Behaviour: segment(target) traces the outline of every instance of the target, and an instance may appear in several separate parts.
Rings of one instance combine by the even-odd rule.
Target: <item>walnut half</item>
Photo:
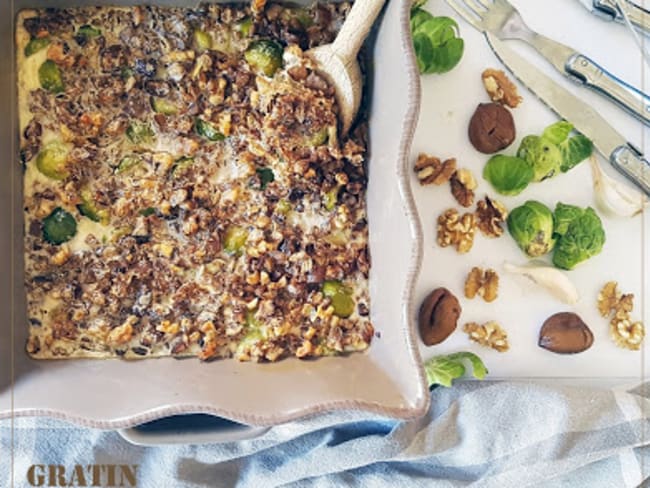
[[[476,267],[474,267],[467,276],[464,289],[466,298],[472,299],[477,295],[482,297],[487,302],[491,302],[495,300],[498,295],[499,277],[495,270],[491,269],[486,270]]]
[[[473,174],[467,169],[462,168],[456,171],[452,176],[450,180],[451,190],[452,194],[459,204],[464,207],[471,207],[474,202],[474,191],[477,187],[477,183]]]
[[[504,233],[504,224],[507,217],[508,213],[504,205],[497,201],[485,196],[485,198],[477,203],[476,215],[478,228],[485,236],[494,238],[499,237]]]
[[[431,184],[440,185],[448,182],[456,170],[456,159],[448,159],[443,162],[438,158],[421,153],[418,157],[414,170],[421,185],[427,185]]]
[[[498,323],[492,321],[483,325],[473,322],[468,323],[463,326],[463,331],[466,332],[471,340],[485,347],[489,347],[499,352],[505,352],[509,350],[509,345],[506,331],[502,329]]]
[[[472,248],[474,239],[476,223],[474,214],[466,213],[460,216],[457,210],[453,209],[449,209],[438,217],[437,226],[437,242],[442,247],[455,246],[458,253],[466,253]]]
[[[492,101],[504,104],[511,108],[515,108],[521,103],[522,99],[519,95],[516,87],[503,71],[489,68],[482,73],[482,79],[485,88]]]
[[[612,338],[617,346],[632,350],[639,350],[645,334],[644,326],[640,321],[634,322],[631,318],[631,313],[634,307],[634,294],[623,294],[618,290],[618,286],[616,282],[612,281],[605,284],[598,296],[598,310],[603,317],[611,317],[609,330]]]

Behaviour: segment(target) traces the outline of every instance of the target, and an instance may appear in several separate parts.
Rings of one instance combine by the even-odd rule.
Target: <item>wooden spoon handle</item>
[[[346,63],[350,61],[355,61],[359,50],[384,4],[386,0],[355,0],[351,9],[336,39],[333,44],[333,49]]]

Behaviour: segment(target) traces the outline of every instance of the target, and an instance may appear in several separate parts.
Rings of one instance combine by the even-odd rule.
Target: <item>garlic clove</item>
[[[641,192],[630,186],[616,180],[605,173],[599,164],[595,156],[593,154],[590,159],[596,202],[597,207],[603,212],[612,216],[631,217],[641,212],[648,203],[648,199]]]
[[[505,261],[504,268],[507,272],[524,276],[545,289],[562,302],[573,305],[579,301],[580,297],[577,289],[565,273],[555,268],[541,264],[535,264],[528,266],[518,266]]]

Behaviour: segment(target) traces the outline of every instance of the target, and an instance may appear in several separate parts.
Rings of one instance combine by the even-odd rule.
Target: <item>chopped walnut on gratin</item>
[[[470,251],[473,245],[475,233],[476,223],[474,214],[470,213],[466,213],[461,216],[456,209],[449,209],[439,216],[437,222],[437,242],[442,247],[454,246],[458,252],[462,254]]]
[[[604,285],[598,295],[597,306],[601,315],[610,319],[609,329],[610,335],[618,347],[634,350],[639,350],[645,335],[645,330],[641,321],[635,321],[631,318],[631,314],[634,308],[634,294],[623,294],[619,291],[617,282],[611,281]]]
[[[470,170],[463,168],[456,171],[452,176],[450,180],[451,190],[453,196],[460,205],[467,208],[472,206],[474,202],[474,191],[477,187],[476,179]]]
[[[487,302],[492,302],[498,297],[499,277],[495,270],[491,269],[484,270],[478,267],[473,267],[467,277],[465,283],[464,291],[467,298],[472,299],[476,297],[477,295],[481,297]]]
[[[491,348],[499,352],[505,352],[509,350],[509,345],[507,333],[499,324],[493,321],[488,322],[488,323],[481,325],[475,322],[471,322],[464,325],[463,330],[467,334],[471,340],[485,347]]]
[[[441,185],[449,181],[456,170],[456,159],[452,158],[442,161],[438,158],[421,153],[418,158],[414,167],[414,170],[421,185],[427,185],[432,184],[437,185]]]
[[[517,88],[511,80],[506,75],[503,71],[489,68],[482,73],[482,79],[485,88],[492,101],[504,104],[511,108],[515,108],[521,103],[522,98],[518,93]]]

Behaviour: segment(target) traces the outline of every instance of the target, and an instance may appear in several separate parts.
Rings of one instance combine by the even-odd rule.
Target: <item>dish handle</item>
[[[131,444],[143,446],[152,446],[182,444],[202,444],[236,442],[262,437],[271,427],[253,426],[238,423],[219,417],[203,414],[191,414],[166,417],[133,427],[118,430],[119,435]]]

